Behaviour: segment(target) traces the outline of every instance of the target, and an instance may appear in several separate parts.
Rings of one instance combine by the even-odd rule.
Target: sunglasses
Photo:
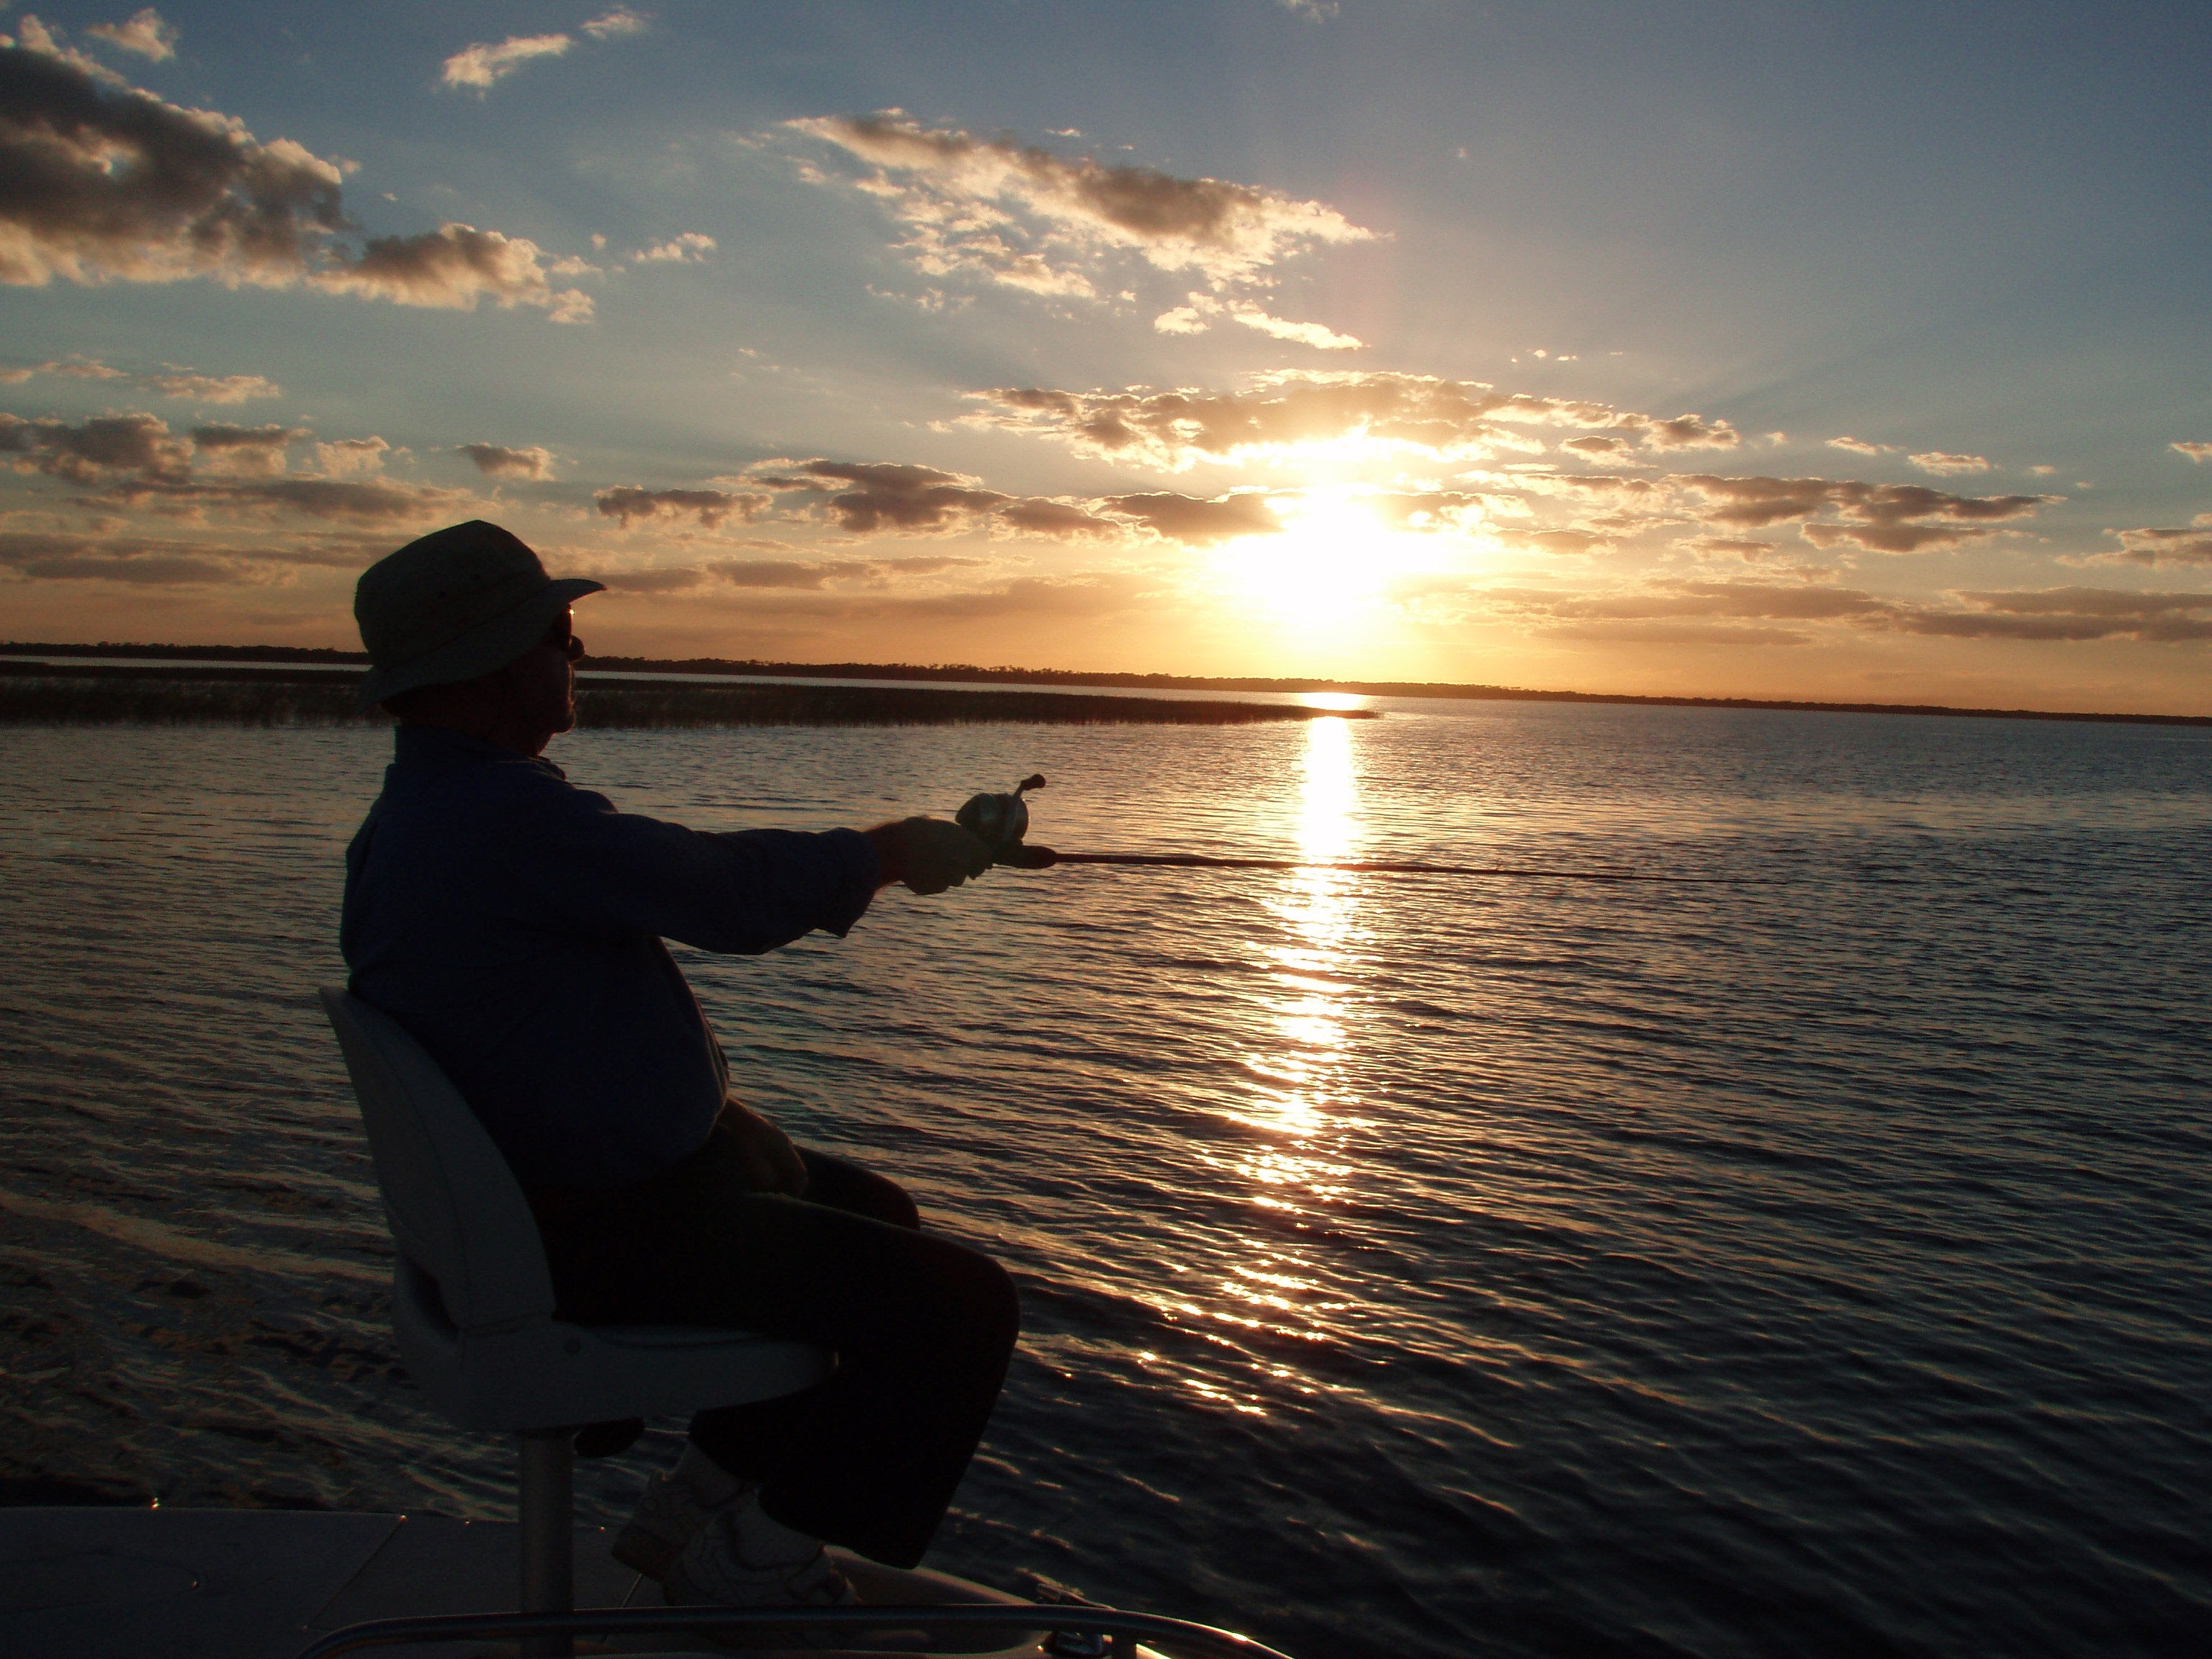
[[[571,661],[579,660],[584,653],[583,644],[580,636],[574,634],[568,620],[564,617],[555,621],[542,642],[558,651]]]

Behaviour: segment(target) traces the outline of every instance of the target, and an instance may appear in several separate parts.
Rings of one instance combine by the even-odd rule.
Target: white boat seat
[[[556,1318],[554,1291],[535,1219],[509,1166],[471,1109],[427,1053],[394,1019],[336,986],[319,993],[341,1045],[362,1116],[396,1252],[393,1292],[393,1330],[408,1371],[434,1407],[459,1427],[521,1436],[518,1508],[521,1526],[520,1612],[568,1612],[573,1607],[573,1432],[576,1427],[732,1406],[796,1392],[830,1375],[836,1362],[828,1349],[714,1327],[585,1327]],[[568,1653],[567,1638],[526,1640],[526,1654]]]
[[[392,1307],[396,1336],[410,1374],[440,1413],[465,1430],[517,1432],[734,1405],[798,1391],[829,1375],[835,1358],[814,1346],[713,1328],[583,1327],[555,1317],[553,1290],[533,1216],[501,1153],[442,1072],[396,1020],[335,986],[319,994],[341,1044],[361,1109],[398,1258]]]

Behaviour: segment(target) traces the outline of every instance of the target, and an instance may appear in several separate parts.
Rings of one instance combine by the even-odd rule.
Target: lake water
[[[852,934],[750,960],[679,953],[750,1097],[805,1139],[858,1153],[910,1185],[932,1224],[998,1254],[1022,1285],[1027,1334],[992,1429],[932,1561],[1012,1589],[1038,1571],[1105,1600],[1240,1626],[1305,1659],[1501,1655],[2112,1654],[2197,1651],[2212,1621],[2212,731],[1938,719],[1425,702],[1300,727],[794,729],[572,735],[553,757],[623,805],[710,828],[870,822],[1045,772],[1032,838],[1067,848],[1436,860],[1760,878],[1702,886],[1075,868],[991,877],[933,901],[891,891]],[[398,1372],[386,1321],[389,1248],[349,1097],[312,991],[343,974],[334,944],[342,848],[377,787],[387,738],[375,731],[0,730],[1,1471],[8,1494],[501,1513],[508,1454],[429,1417]],[[583,1508],[614,1520],[675,1436],[662,1424],[633,1455],[579,1468]]]

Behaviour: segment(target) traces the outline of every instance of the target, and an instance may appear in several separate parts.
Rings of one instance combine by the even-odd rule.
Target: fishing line
[[[1042,775],[1033,775],[1006,794],[979,793],[968,799],[955,820],[992,848],[995,863],[1015,868],[1042,869],[1060,865],[1077,865],[1288,872],[1322,871],[1358,874],[1393,874],[1680,884],[1778,884],[1784,878],[1730,876],[1681,876],[1632,872],[1451,865],[1389,860],[1319,861],[1176,854],[1069,853],[1024,843],[1030,820],[1024,793],[1046,787]]]
[[[1048,848],[1023,846],[1013,850],[1019,855],[1002,861],[1024,868],[1044,868],[1063,864],[1206,868],[1285,872],[1323,871],[1364,874],[1437,875],[1459,877],[1547,878],[1607,883],[1660,883],[1686,884],[1772,884],[1779,878],[1723,876],[1702,877],[1601,871],[1463,866],[1379,860],[1314,861],[1182,854],[1101,854],[1062,853]]]

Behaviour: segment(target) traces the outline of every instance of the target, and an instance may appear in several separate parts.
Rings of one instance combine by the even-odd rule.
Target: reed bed
[[[679,684],[635,681],[586,683],[578,690],[579,726],[603,730],[785,726],[906,726],[984,723],[1228,725],[1310,719],[1322,712],[1295,705],[1217,700],[1176,700],[1026,690],[988,691],[883,687]],[[354,676],[281,670],[164,670],[0,672],[0,724],[294,726],[390,724],[381,710],[357,711],[354,705]]]

